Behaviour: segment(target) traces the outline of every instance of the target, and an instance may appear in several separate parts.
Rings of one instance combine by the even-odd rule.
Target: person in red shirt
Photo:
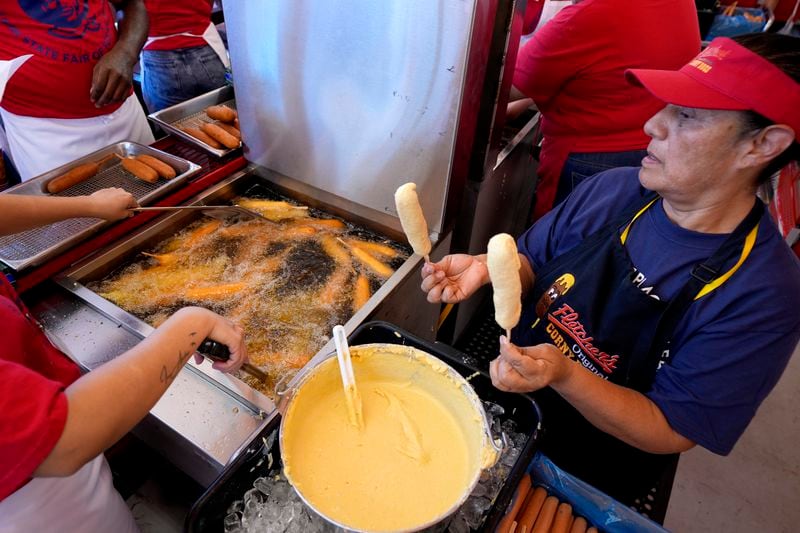
[[[224,85],[226,70],[230,65],[226,50],[218,33],[211,20],[213,0],[144,0],[150,22],[148,39],[141,54],[142,78],[142,90],[147,108],[151,113],[182,102]]]
[[[147,16],[142,0],[89,0],[75,1],[57,0],[18,0],[0,2],[0,113],[6,136],[0,145],[13,161],[23,181],[122,139],[150,144],[153,138],[140,104],[132,92],[132,72],[147,32]],[[117,32],[112,4],[124,12]]]
[[[102,453],[142,419],[165,391],[201,341],[208,337],[227,345],[231,352],[231,359],[224,364],[213,363],[218,370],[234,371],[247,359],[242,329],[221,316],[202,308],[187,307],[174,314],[141,343],[82,377],[76,365],[50,342],[4,276],[0,278],[0,382],[0,532],[58,531],[63,532],[111,531],[118,532],[137,531],[129,511],[111,483],[110,471]],[[122,189],[106,189],[84,197],[63,197],[0,195],[0,233],[9,234],[72,217],[89,216],[113,220],[129,216],[137,201]]]
[[[627,85],[623,73],[626,68],[677,69],[700,51],[700,37],[695,4],[690,0],[651,0],[632,2],[621,0],[582,0],[564,8],[551,20],[540,28],[520,50],[515,67],[511,101],[530,96],[542,114],[543,138],[534,218],[538,218],[566,196],[578,182],[597,172],[618,166],[639,166],[648,142],[642,125],[663,105],[641,88]]]
[[[544,8],[545,0],[528,0],[523,17],[523,22],[522,35],[527,35],[533,32],[536,28],[540,20]]]

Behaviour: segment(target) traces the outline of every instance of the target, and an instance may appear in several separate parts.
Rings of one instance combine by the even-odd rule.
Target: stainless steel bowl
[[[398,531],[422,531],[437,525],[456,511],[467,499],[477,484],[482,471],[491,467],[500,456],[502,449],[492,436],[487,417],[480,399],[467,380],[451,367],[433,355],[413,347],[394,344],[376,344],[350,346],[355,357],[360,350],[372,350],[377,349],[383,352],[395,354],[399,357],[407,357],[419,361],[420,368],[443,374],[450,378],[457,384],[457,388],[467,399],[483,429],[481,437],[482,441],[478,445],[480,456],[467,484],[463,488],[460,498],[444,512],[433,519],[410,528]],[[280,407],[284,414],[288,413],[297,394],[310,380],[329,365],[336,365],[336,353],[332,352],[313,368],[309,368],[289,389],[280,393],[283,397],[280,403]],[[304,503],[327,522],[349,531],[360,531],[327,516],[308,500],[292,479],[291,468],[285,468],[291,456],[286,454],[286,445],[284,441],[285,427],[290,417],[284,416],[281,418],[279,443],[284,463],[286,477]]]

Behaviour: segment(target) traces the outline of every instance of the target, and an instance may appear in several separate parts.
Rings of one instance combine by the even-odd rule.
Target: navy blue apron
[[[537,271],[534,287],[526,299],[519,324],[512,334],[512,340],[518,347],[550,343],[594,373],[614,383],[642,392],[649,391],[660,365],[669,363],[669,340],[678,322],[692,302],[723,283],[743,261],[752,248],[764,207],[758,199],[748,215],[712,256],[686,273],[687,283],[670,302],[650,297],[633,283],[635,268],[623,244],[638,217],[659,200],[653,192],[627,209],[620,217],[588,237],[573,249],[549,262]],[[626,504],[645,496],[665,472],[676,465],[677,455],[659,455],[643,452],[595,428],[574,408],[549,387],[534,394],[542,410],[544,433],[540,449],[560,467]],[[733,268],[723,273],[722,269],[738,253],[740,258]]]

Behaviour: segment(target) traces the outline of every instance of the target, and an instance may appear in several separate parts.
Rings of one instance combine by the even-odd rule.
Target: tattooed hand
[[[248,360],[244,338],[244,331],[242,327],[223,317],[206,309],[198,308],[207,313],[208,317],[211,321],[211,330],[206,336],[211,339],[226,345],[230,352],[230,357],[228,361],[222,362],[213,362],[212,367],[219,371],[228,372],[233,372],[239,369]],[[196,353],[195,358],[196,362],[202,362],[203,357]],[[203,341],[201,337],[197,342]]]
[[[213,362],[213,368],[225,372],[235,372],[247,361],[247,356],[243,329],[229,320],[207,309],[199,307],[183,307],[166,320],[147,341],[156,344],[163,350],[174,353],[174,359],[163,363],[160,370],[160,381],[168,385],[173,381],[192,354],[199,365],[204,357],[196,352],[203,340],[207,338],[226,345],[230,353],[230,358],[223,362]]]

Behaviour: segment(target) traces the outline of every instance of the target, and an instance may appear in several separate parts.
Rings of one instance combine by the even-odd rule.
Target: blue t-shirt
[[[724,284],[693,303],[678,325],[672,339],[672,361],[658,371],[651,389],[646,394],[661,410],[675,431],[715,453],[728,454],[753,417],[759,405],[778,381],[800,337],[800,262],[781,237],[767,211],[759,224],[755,246],[744,262]],[[586,237],[617,217],[624,208],[647,193],[638,180],[638,168],[617,168],[599,174],[583,183],[560,205],[541,219],[518,240],[518,248],[529,260],[534,270],[577,245]],[[669,301],[686,282],[693,266],[711,256],[728,235],[704,234],[684,229],[669,221],[659,199],[634,223],[626,243],[626,249],[637,271],[634,279],[642,291]],[[739,259],[736,254],[724,272]]]

